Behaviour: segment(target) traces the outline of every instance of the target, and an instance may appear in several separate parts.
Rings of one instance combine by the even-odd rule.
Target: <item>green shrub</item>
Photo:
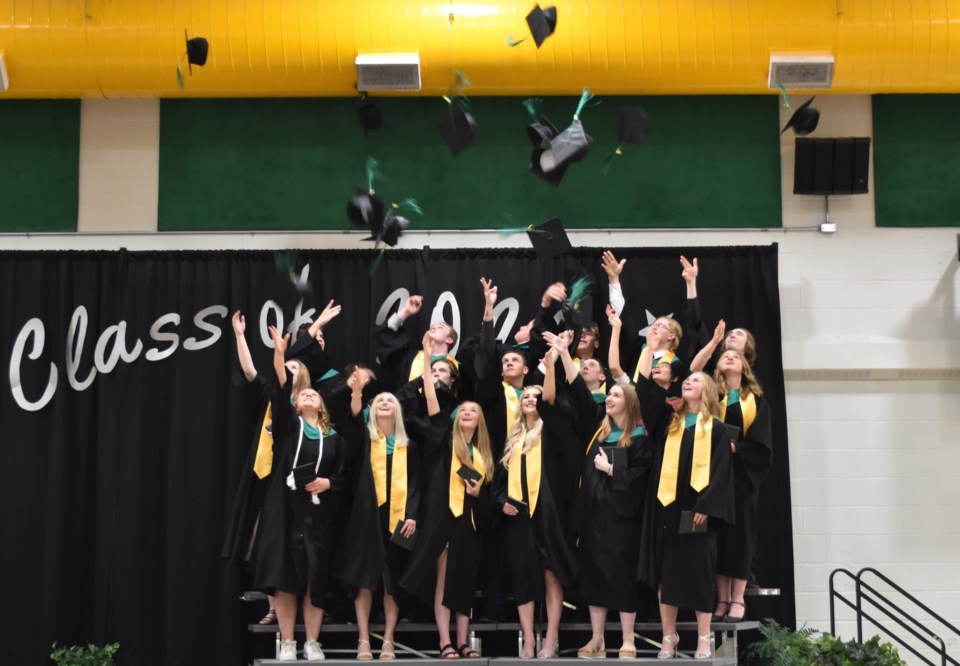
[[[52,646],[53,651],[49,657],[59,666],[114,666],[114,661],[113,655],[119,650],[119,643],[114,643],[103,646],[94,645],[63,647],[54,642]]]
[[[862,644],[853,640],[844,642],[833,635],[806,628],[796,631],[780,626],[775,620],[765,620],[759,629],[764,639],[751,645],[747,652],[750,663],[772,666],[906,666],[906,662],[900,658],[896,648],[888,642],[881,642],[879,636],[874,636]]]

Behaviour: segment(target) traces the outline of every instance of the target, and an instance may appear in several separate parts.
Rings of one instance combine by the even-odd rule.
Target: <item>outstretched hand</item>
[[[723,339],[725,335],[725,321],[721,319],[718,323],[715,329],[711,342],[716,345],[720,343]]]
[[[627,260],[625,259],[618,261],[611,251],[605,250],[601,257],[601,264],[603,269],[607,275],[610,283],[615,284],[619,282],[619,277]]]
[[[567,299],[567,293],[565,285],[561,282],[555,282],[548,287],[544,293],[541,302],[541,306],[545,308],[550,306],[553,301],[561,302]]]
[[[491,280],[481,277],[480,280],[483,288],[485,305],[492,308],[495,304],[497,300],[497,288]]]
[[[317,319],[321,328],[322,328],[333,319],[340,314],[342,306],[335,303],[332,298]]]
[[[400,318],[404,320],[420,312],[423,304],[423,295],[410,295],[399,312]]]
[[[622,327],[622,323],[614,308],[613,308],[609,303],[606,307],[606,312],[608,320],[608,324],[615,329],[619,329]]]
[[[682,271],[682,276],[685,282],[690,283],[695,283],[698,276],[698,262],[697,257],[693,259],[692,263],[685,257],[681,255],[680,259],[683,270]]]
[[[275,347],[275,351],[282,354],[286,352],[290,337],[290,332],[282,336],[276,327],[270,325],[269,331]]]
[[[234,312],[231,318],[231,322],[234,332],[237,337],[242,337],[245,332],[245,319],[239,311]]]

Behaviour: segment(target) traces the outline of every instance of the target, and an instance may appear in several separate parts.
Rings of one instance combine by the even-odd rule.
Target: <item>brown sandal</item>
[[[259,622],[260,625],[269,625],[277,623],[277,618],[276,613],[274,608],[269,608],[267,613]]]
[[[460,659],[460,654],[453,645],[449,643],[441,647],[439,655],[441,659]]]

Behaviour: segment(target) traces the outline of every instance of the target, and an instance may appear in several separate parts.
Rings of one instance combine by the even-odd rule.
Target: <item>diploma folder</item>
[[[295,467],[292,471],[296,488],[301,489],[317,478],[316,465],[315,461]]]
[[[682,535],[685,534],[701,534],[706,533],[709,521],[709,517],[702,525],[695,525],[693,522],[694,511],[681,511],[680,516],[679,528],[678,533]]]
[[[618,469],[623,469],[627,467],[627,448],[619,446],[601,446],[608,459],[612,464],[615,471]]]
[[[518,512],[518,516],[527,517],[529,516],[529,508],[528,503],[518,499],[508,496],[505,500],[507,504],[514,506]]]
[[[481,481],[482,477],[479,472],[465,465],[461,465],[456,473],[465,480],[473,481],[478,483]]]
[[[412,551],[416,542],[418,534],[416,531],[409,537],[404,536],[402,532],[404,521],[401,521],[397,526],[390,538],[390,541],[405,550]]]

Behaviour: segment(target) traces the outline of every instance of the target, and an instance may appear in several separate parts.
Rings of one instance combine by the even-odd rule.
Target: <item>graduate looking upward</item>
[[[404,323],[407,319],[418,314],[422,308],[424,298],[420,295],[412,295],[404,303],[397,312],[390,316],[386,323],[374,333],[374,347],[377,360],[384,371],[388,389],[392,391],[397,389],[405,383],[423,375],[423,366],[419,359],[425,354],[432,359],[447,357],[456,345],[459,335],[451,325],[441,321],[433,323],[427,330],[430,342],[429,349],[418,349]]]

